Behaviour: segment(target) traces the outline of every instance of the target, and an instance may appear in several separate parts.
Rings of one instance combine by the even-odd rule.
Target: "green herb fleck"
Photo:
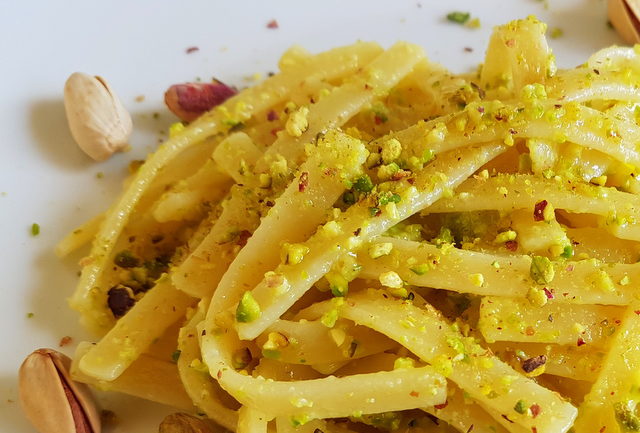
[[[370,207],[369,210],[370,216],[373,217],[378,216],[381,212],[379,208],[375,207]]]
[[[470,16],[470,12],[465,12],[455,11],[446,15],[447,20],[455,23],[462,24],[466,23],[469,20]]]
[[[533,280],[538,284],[549,284],[553,280],[555,275],[555,271],[553,265],[550,260],[546,257],[538,256],[533,256],[530,268],[530,275]]]
[[[38,236],[40,233],[40,225],[36,223],[33,223],[31,226],[31,235],[34,236]]]
[[[26,314],[26,317],[29,318],[29,319],[34,317],[36,315],[32,312],[30,312]]]
[[[237,322],[244,323],[252,322],[258,318],[261,314],[260,306],[252,295],[250,291],[246,291],[243,295],[237,307],[236,312],[236,318]]]
[[[103,179],[104,177],[104,173],[102,172],[97,172],[96,174],[96,178],[99,179]]]

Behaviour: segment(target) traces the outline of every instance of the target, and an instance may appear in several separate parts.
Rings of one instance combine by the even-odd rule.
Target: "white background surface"
[[[481,61],[492,25],[533,14],[564,31],[564,36],[550,41],[561,68],[581,64],[592,51],[619,42],[614,32],[606,27],[605,0],[549,0],[546,4],[538,0],[356,1],[339,0],[306,1],[99,1],[0,1],[0,267],[0,432],[24,433],[34,431],[24,419],[17,403],[17,370],[22,359],[36,347],[57,347],[60,338],[69,334],[76,342],[89,337],[78,327],[76,316],[65,304],[75,285],[78,255],[61,262],[51,253],[55,244],[69,230],[107,207],[118,191],[129,161],[142,157],[157,145],[160,131],[175,120],[162,105],[162,96],[168,85],[201,77],[204,81],[214,76],[233,85],[247,85],[243,77],[274,70],[279,54],[295,42],[314,52],[360,39],[377,41],[386,46],[400,39],[422,44],[430,57],[458,72],[470,71]],[[75,70],[100,75],[108,80],[134,118],[133,152],[117,155],[106,163],[95,163],[78,150],[67,129],[62,102],[62,89],[66,77]],[[102,396],[103,406],[116,412],[121,422],[111,432],[154,432],[167,409],[124,396]],[[473,30],[446,22],[444,16],[453,10],[468,11],[481,20],[482,28]],[[42,227],[39,237],[30,236],[30,225],[36,221]],[[280,26],[277,30],[266,29],[267,21],[276,18]],[[198,45],[200,51],[186,55],[185,48]],[[145,102],[134,102],[137,95],[145,95]],[[160,112],[160,120],[152,119],[153,112]],[[96,179],[97,172],[104,172],[104,178]],[[71,353],[75,343],[63,349]]]

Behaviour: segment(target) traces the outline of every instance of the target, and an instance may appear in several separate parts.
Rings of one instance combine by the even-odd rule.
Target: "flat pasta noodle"
[[[397,207],[394,203],[388,204],[381,216],[372,215],[366,202],[359,202],[342,215],[339,220],[325,224],[307,243],[309,250],[306,261],[300,264],[283,266],[275,271],[275,278],[266,278],[251,291],[261,308],[261,316],[249,323],[238,323],[238,332],[242,338],[254,338],[265,329],[269,321],[273,321],[283,313],[316,281],[326,274],[337,258],[336,251],[353,249],[348,245],[361,243],[385,231],[396,223],[419,211],[435,201],[448,189],[454,187],[484,163],[503,151],[503,147],[499,145],[488,145],[471,150],[467,154],[455,151],[444,157],[438,159],[419,174],[414,185],[408,184],[400,191],[401,201]],[[422,186],[426,189],[422,193],[416,186]],[[276,292],[278,296],[273,296],[274,287],[279,288]],[[459,165],[454,165],[455,160]]]
[[[636,49],[616,47],[601,50],[576,69],[558,70],[544,35],[547,26],[531,16],[495,28],[480,72],[458,75],[428,61],[421,47],[401,41],[387,49],[366,41],[316,54],[294,46],[279,59],[280,72],[242,91],[189,124],[175,124],[169,139],[133,171],[122,195],[105,214],[86,223],[59,243],[58,255],[68,255],[94,239],[70,306],[79,311],[83,323],[103,336],[96,344],[81,343],[73,363],[72,377],[95,387],[139,396],[205,416],[228,431],[294,433],[389,431],[512,433],[623,432],[640,430],[639,328],[640,180],[640,122],[637,112],[640,58]]]

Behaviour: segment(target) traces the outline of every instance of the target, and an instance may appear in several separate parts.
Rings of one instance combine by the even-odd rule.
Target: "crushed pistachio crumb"
[[[39,235],[40,233],[40,225],[37,223],[33,223],[31,226],[31,235],[34,236],[34,237]]]

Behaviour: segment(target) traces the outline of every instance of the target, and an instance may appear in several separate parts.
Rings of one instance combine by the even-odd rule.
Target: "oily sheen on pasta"
[[[405,431],[409,432],[616,433],[640,431],[640,300],[640,185],[637,178],[640,161],[640,58],[636,49],[616,47],[601,50],[575,69],[559,70],[544,37],[546,25],[531,17],[495,28],[479,73],[455,75],[428,60],[421,48],[402,41],[385,50],[374,43],[361,42],[314,55],[296,46],[282,55],[278,73],[242,91],[188,125],[176,124],[169,139],[133,173],[123,194],[107,212],[84,225],[59,244],[62,256],[94,239],[70,306],[79,312],[83,323],[102,337],[94,344],[81,344],[73,364],[74,378],[101,388],[140,396],[209,418],[225,429],[242,433]]]

